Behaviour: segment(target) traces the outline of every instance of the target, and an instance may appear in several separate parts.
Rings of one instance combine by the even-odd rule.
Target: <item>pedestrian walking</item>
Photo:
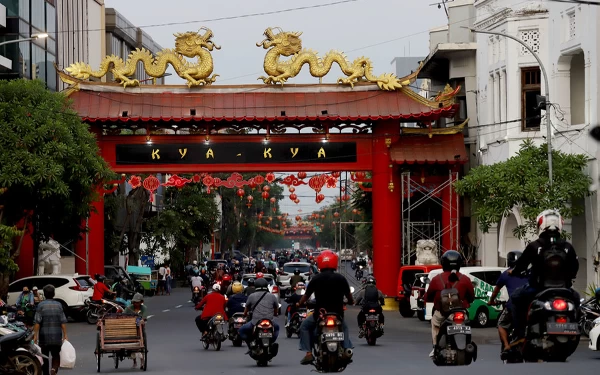
[[[157,290],[156,295],[164,295],[165,290],[166,276],[166,269],[163,265],[159,268],[158,275],[159,279],[158,280]]]
[[[171,265],[167,263],[165,267],[165,286],[167,295],[169,295],[171,294],[172,284],[172,276],[170,266]]]
[[[60,353],[63,341],[68,341],[66,327],[67,320],[61,303],[55,300],[55,288],[51,285],[46,285],[43,289],[45,300],[41,302],[37,308],[34,320],[34,343],[40,346],[42,353],[46,356],[51,358],[51,369],[49,358],[45,358],[43,362],[43,375],[57,375],[60,364]]]

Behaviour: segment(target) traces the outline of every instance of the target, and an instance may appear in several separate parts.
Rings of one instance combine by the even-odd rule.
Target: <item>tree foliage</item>
[[[69,102],[64,95],[46,90],[42,82],[26,80],[0,81],[0,166],[0,187],[7,189],[0,197],[2,209],[2,224],[12,227],[27,219],[34,226],[34,240],[39,241],[50,237],[75,239],[82,232],[81,221],[90,216],[90,204],[97,199],[96,187],[115,177],[106,162],[101,158],[95,137],[74,111],[69,108]]]
[[[553,158],[553,186],[549,185],[547,157],[547,145],[535,146],[532,141],[528,140],[523,142],[517,154],[505,161],[490,165],[481,165],[470,170],[469,174],[454,184],[459,195],[468,196],[472,199],[479,226],[486,233],[491,225],[499,223],[502,218],[509,215],[513,207],[518,207],[526,222],[517,227],[514,234],[519,238],[525,238],[535,227],[535,218],[544,209],[558,209],[565,219],[583,213],[583,207],[577,204],[577,200],[588,195],[591,179],[582,171],[587,163],[586,156],[577,154],[568,154],[554,150],[552,154]]]

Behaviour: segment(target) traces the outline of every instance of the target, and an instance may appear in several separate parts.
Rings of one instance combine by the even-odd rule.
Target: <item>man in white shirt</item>
[[[161,266],[158,271],[159,277],[157,288],[157,295],[162,294],[160,295],[164,295],[165,289],[166,268],[163,266]]]
[[[195,275],[191,277],[192,291],[194,287],[201,287],[202,285],[202,279],[199,274],[195,274]]]

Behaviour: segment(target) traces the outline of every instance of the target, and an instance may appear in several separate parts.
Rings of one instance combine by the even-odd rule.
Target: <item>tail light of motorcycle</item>
[[[219,314],[220,315],[216,315],[214,319],[215,321],[219,322],[223,320],[223,316]]]
[[[198,292],[201,290],[197,287],[194,287],[194,292]]]
[[[567,323],[567,318],[564,316],[558,316],[557,318],[556,316],[555,322],[558,323]]]
[[[455,314],[454,312],[453,322],[457,324],[462,324],[465,320],[465,316],[464,312],[456,312]]]
[[[279,293],[279,287],[277,286],[273,286],[272,291],[273,294],[275,294]]]
[[[555,310],[562,311],[567,309],[568,305],[566,301],[562,299],[555,299],[552,303],[552,308]]]
[[[262,320],[259,324],[260,327],[264,329],[265,328],[270,328],[271,326],[271,322],[268,320]]]
[[[369,313],[375,313],[376,312],[375,309],[371,309],[370,308]]]
[[[326,321],[326,326],[331,327],[336,325],[336,323],[335,318],[331,317],[328,317]]]
[[[244,319],[242,318],[237,318],[236,322],[239,323],[243,323]]]
[[[308,315],[305,313],[301,313],[300,316],[304,318]]]

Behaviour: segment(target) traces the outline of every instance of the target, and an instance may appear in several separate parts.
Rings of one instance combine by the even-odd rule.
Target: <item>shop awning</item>
[[[463,134],[453,134],[449,135],[434,135],[431,139],[426,135],[404,136],[397,142],[391,146],[391,158],[398,164],[462,164],[468,161]]]

